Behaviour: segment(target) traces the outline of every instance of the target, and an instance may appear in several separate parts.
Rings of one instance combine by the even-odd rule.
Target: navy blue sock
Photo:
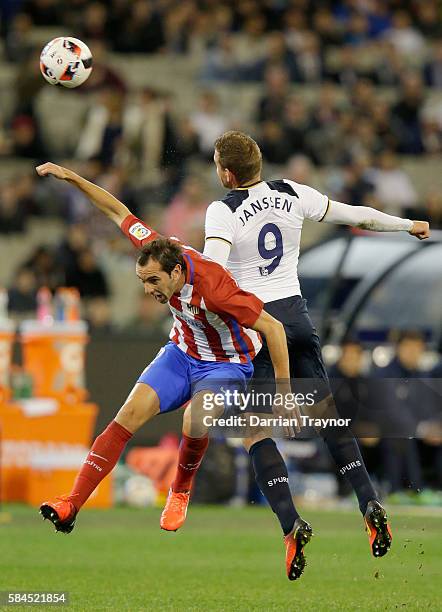
[[[288,480],[288,474],[286,465],[274,441],[269,438],[254,443],[249,451],[255,473],[256,481],[272,509],[278,518],[285,536],[291,532],[295,521],[299,516],[294,506]]]
[[[342,431],[340,431],[332,436],[328,435],[324,441],[338,468],[340,474],[345,477],[352,486],[357,496],[360,510],[362,514],[365,514],[368,502],[372,500],[380,500],[372,484],[364,463],[361,453],[355,438],[351,437],[351,433],[348,431],[348,437],[344,439]]]

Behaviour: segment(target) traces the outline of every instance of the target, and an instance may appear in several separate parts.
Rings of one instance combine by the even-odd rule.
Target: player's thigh
[[[147,366],[138,379],[137,383],[142,386],[148,387],[154,391],[158,399],[158,412],[163,413],[172,411],[180,407],[190,399],[191,392],[190,375],[190,369],[187,356],[173,343],[169,343],[161,349],[153,361]]]
[[[254,359],[253,361],[254,371],[252,381],[268,381],[274,379],[274,371],[273,366],[268,349],[265,340],[261,349]]]
[[[216,419],[223,415],[227,417],[233,404],[239,401],[239,393],[244,393],[253,374],[253,365],[249,362],[242,364],[226,362],[202,362],[193,364],[192,373],[192,398],[190,411],[186,416],[185,426],[191,425],[194,431],[198,423],[208,422],[205,417]],[[189,424],[189,413],[191,422]]]
[[[227,401],[235,395],[246,391],[248,383],[252,377],[254,372],[254,367],[251,361],[244,363],[218,362],[208,362],[194,363],[191,371],[192,393],[192,404],[194,395],[198,394],[203,390],[212,392],[217,396],[226,395]]]
[[[295,296],[266,305],[266,310],[273,316],[283,323],[286,332],[290,364],[290,373],[292,384],[292,391],[306,398],[300,407],[303,414],[310,416],[336,418],[337,414],[325,365],[323,360],[320,339],[308,313],[306,302],[301,296]],[[266,349],[259,354],[260,358],[259,371],[265,373],[270,366],[270,357]],[[259,369],[255,367],[255,372]]]
[[[225,410],[224,403],[221,398],[215,396],[218,395],[209,388],[200,390],[193,395],[190,403],[186,408],[183,420],[183,432],[189,437],[199,438],[207,435],[210,428],[216,424],[216,419],[222,416]]]
[[[296,391],[305,394],[314,393],[315,401],[321,401],[331,394],[327,371],[322,356],[322,350],[320,340],[316,330],[308,314],[305,300],[301,299],[294,302],[290,319],[285,325],[288,344],[290,364],[290,375],[296,386]]]
[[[289,352],[291,378],[328,378],[322,358],[320,341],[316,330],[309,316],[305,299],[298,295],[265,304],[265,310],[284,325]],[[269,367],[270,356],[264,342],[264,349],[260,351],[255,361],[255,372],[260,371],[265,374]]]
[[[129,431],[133,433],[139,429],[146,422],[160,412],[160,404],[158,396],[155,390],[148,385],[141,383],[136,383],[125,402],[115,417],[115,421],[124,427]]]

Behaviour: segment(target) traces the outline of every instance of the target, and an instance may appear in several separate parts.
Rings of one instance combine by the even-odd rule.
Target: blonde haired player
[[[334,412],[334,404],[322,358],[319,338],[308,315],[305,301],[302,297],[297,272],[302,227],[304,219],[327,223],[342,224],[379,232],[407,232],[422,241],[430,236],[429,223],[395,217],[366,206],[352,206],[332,200],[311,187],[287,179],[266,181],[262,179],[262,157],[258,144],[247,134],[237,131],[228,131],[215,141],[214,161],[220,182],[230,191],[223,199],[212,203],[208,208],[205,229],[206,238],[204,254],[227,267],[242,288],[253,292],[263,300],[265,310],[284,324],[288,342],[291,376],[299,383],[310,379],[319,390],[319,409]],[[264,436],[261,440],[245,440],[253,465],[257,482],[281,524],[286,547],[286,568],[289,579],[297,579],[303,571],[294,571],[295,567],[304,567],[305,562],[303,546],[311,539],[305,536],[312,531],[307,523],[300,518],[292,500],[285,463],[272,439]],[[386,514],[372,485],[356,441],[350,432],[329,428],[320,432],[338,468],[347,478],[355,491],[368,533],[372,554],[377,557],[385,555],[390,547],[392,537]],[[162,529],[175,530],[184,523],[193,479],[204,453],[197,451],[198,441],[186,440],[181,445],[176,478],[172,486],[161,520]],[[265,344],[254,361],[254,379],[272,379],[274,374]],[[196,468],[190,467],[189,456]]]

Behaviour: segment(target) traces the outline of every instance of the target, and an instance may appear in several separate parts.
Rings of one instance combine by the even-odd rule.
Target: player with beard
[[[145,423],[158,414],[172,411],[192,400],[183,423],[184,439],[193,447],[186,457],[192,468],[197,467],[208,443],[207,428],[203,418],[207,413],[207,401],[215,394],[227,391],[244,390],[253,373],[253,359],[261,347],[261,333],[266,339],[275,373],[284,382],[279,391],[284,394],[291,393],[287,382],[290,376],[287,342],[283,325],[263,310],[263,301],[240,288],[229,272],[222,266],[175,239],[165,238],[132,214],[125,205],[104,190],[69,170],[47,162],[36,169],[40,176],[51,176],[67,181],[83,192],[99,210],[118,225],[124,233],[141,252],[136,264],[136,273],[144,287],[145,293],[162,303],[168,303],[174,319],[169,341],[142,373],[116,417],[96,439],[79,472],[69,495],[44,502],[40,509],[44,518],[50,520],[58,531],[70,533],[74,527],[78,512],[102,480],[113,469],[131,436]],[[212,416],[217,417],[225,409],[212,399]],[[298,534],[299,541],[311,536],[306,523]],[[303,570],[294,557],[291,572],[299,574]]]

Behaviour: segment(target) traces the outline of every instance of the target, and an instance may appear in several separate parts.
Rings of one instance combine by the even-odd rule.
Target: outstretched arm
[[[125,219],[131,214],[128,208],[116,198],[100,187],[83,178],[71,170],[50,162],[37,166],[36,170],[39,176],[46,176],[51,175],[61,180],[65,180],[74,185],[84,193],[92,202],[96,207],[120,227]]]
[[[408,219],[404,219],[384,213],[373,208],[362,206],[352,206],[336,201],[330,201],[328,208],[322,220],[327,223],[343,224],[379,232],[406,231],[421,240],[428,238],[430,234],[429,226],[428,222],[422,221],[413,221]]]

